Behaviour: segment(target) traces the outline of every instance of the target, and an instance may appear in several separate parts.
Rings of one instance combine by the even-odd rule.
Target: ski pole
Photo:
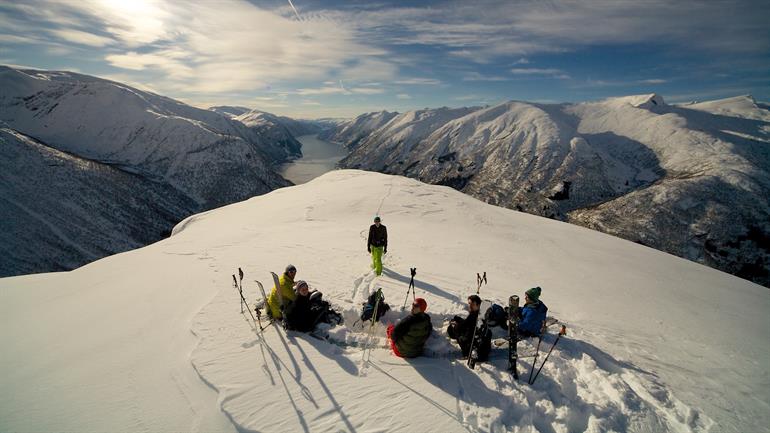
[[[530,385],[534,384],[534,382],[547,361],[554,347],[555,347],[559,340],[562,335],[566,335],[566,326],[562,324],[562,327],[555,341],[549,350],[546,357],[535,376],[530,383]]]
[[[487,284],[487,280],[486,273],[484,270],[483,275],[483,277],[481,274],[477,273],[477,294],[479,294],[482,283]]]
[[[242,308],[244,304],[248,305],[244,297],[241,289],[235,283],[235,287],[238,291],[240,296],[241,302],[241,308]],[[250,308],[247,308],[254,323],[256,327],[257,325],[257,321],[255,318],[253,313],[252,313]],[[233,281],[236,282],[236,280],[235,275],[231,275],[233,276]],[[240,312],[243,312],[243,308],[242,311]]]
[[[372,316],[371,321],[370,327],[367,333],[367,338],[365,342],[362,360],[363,363],[367,363],[368,361],[367,355],[373,334],[375,325],[377,320],[376,317],[379,306],[380,300],[382,296],[382,289],[379,287],[374,297],[376,298]]]
[[[530,374],[528,379],[528,383],[531,384],[535,366],[536,364],[539,353],[539,348],[541,344],[542,338],[542,331],[539,337],[538,335],[538,343],[536,347],[536,351],[533,362],[532,363]]]
[[[413,302],[416,298],[416,294],[414,290],[415,285],[414,284],[414,278],[416,274],[416,268],[410,268],[411,276],[411,277],[408,289],[406,294],[405,301],[402,307],[402,310],[405,309],[408,299],[408,295],[410,291],[412,292],[413,296]]]
[[[239,286],[235,276],[233,273],[232,278],[233,276],[233,281],[234,287],[238,290],[241,297],[243,300],[242,290]],[[242,300],[240,305],[241,309],[241,313],[245,312],[243,310],[243,308],[244,304]]]

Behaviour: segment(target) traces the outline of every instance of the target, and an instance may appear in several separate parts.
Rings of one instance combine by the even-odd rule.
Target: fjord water
[[[331,142],[319,139],[316,135],[305,135],[297,138],[302,144],[302,151],[303,157],[292,162],[283,165],[279,173],[285,178],[296,184],[300,184],[305,183],[323,174],[336,168],[336,163],[347,155],[347,151],[343,146],[335,144]]]

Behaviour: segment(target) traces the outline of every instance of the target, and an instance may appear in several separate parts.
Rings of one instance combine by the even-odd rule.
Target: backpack
[[[505,328],[507,327],[507,314],[504,308],[497,304],[492,304],[485,313],[484,319],[486,320],[488,326],[491,328],[498,326]]]
[[[327,323],[333,326],[342,324],[344,320],[341,314],[333,309],[328,301],[322,300],[322,294],[315,290],[310,296],[310,313],[316,317],[315,323]]]
[[[365,322],[372,319],[376,302],[376,296],[377,292],[370,295],[366,303],[363,304],[363,310],[361,316],[361,321]],[[380,299],[379,304],[377,308],[377,316],[374,320],[379,321],[384,314],[390,309],[390,306],[383,301],[385,300],[384,295]]]

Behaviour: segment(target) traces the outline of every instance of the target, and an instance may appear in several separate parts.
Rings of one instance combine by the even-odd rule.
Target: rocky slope
[[[639,95],[578,104],[538,104],[512,101],[492,107],[480,108],[422,110],[393,116],[383,122],[383,113],[372,113],[340,126],[335,134],[353,150],[340,165],[409,176],[431,183],[448,185],[493,204],[591,227],[729,272],[770,286],[770,173],[770,110],[747,96],[685,106],[667,105],[659,95]]]
[[[3,253],[0,257],[0,276],[72,269],[107,255],[140,247],[169,235],[171,227],[198,208],[194,201],[168,184],[153,181],[139,175],[128,173],[120,169],[59,151],[16,131],[0,127],[0,146],[3,156],[0,160],[0,241],[3,246]]]
[[[3,242],[5,257],[1,266],[2,275],[68,269],[94,259],[156,241],[176,223],[187,215],[245,199],[290,184],[273,170],[273,166],[298,155],[297,140],[276,139],[285,129],[268,125],[256,130],[217,112],[192,107],[172,99],[99,78],[67,72],[26,70],[0,66],[0,125],[3,129],[3,152],[0,196],[4,202],[0,232],[15,234]],[[56,169],[49,169],[46,162],[52,158]]]

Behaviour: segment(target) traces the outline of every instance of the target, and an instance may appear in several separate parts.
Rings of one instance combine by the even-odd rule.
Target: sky
[[[217,105],[237,105],[298,118],[351,117],[370,111],[405,111],[430,107],[484,106],[511,100],[538,102],[578,102],[622,95],[658,93],[668,102],[702,101],[749,94],[762,101],[770,100],[770,1],[741,0],[547,1],[441,1],[199,0],[23,0],[0,3],[0,64],[41,69],[68,70],[115,80],[205,108]]]

